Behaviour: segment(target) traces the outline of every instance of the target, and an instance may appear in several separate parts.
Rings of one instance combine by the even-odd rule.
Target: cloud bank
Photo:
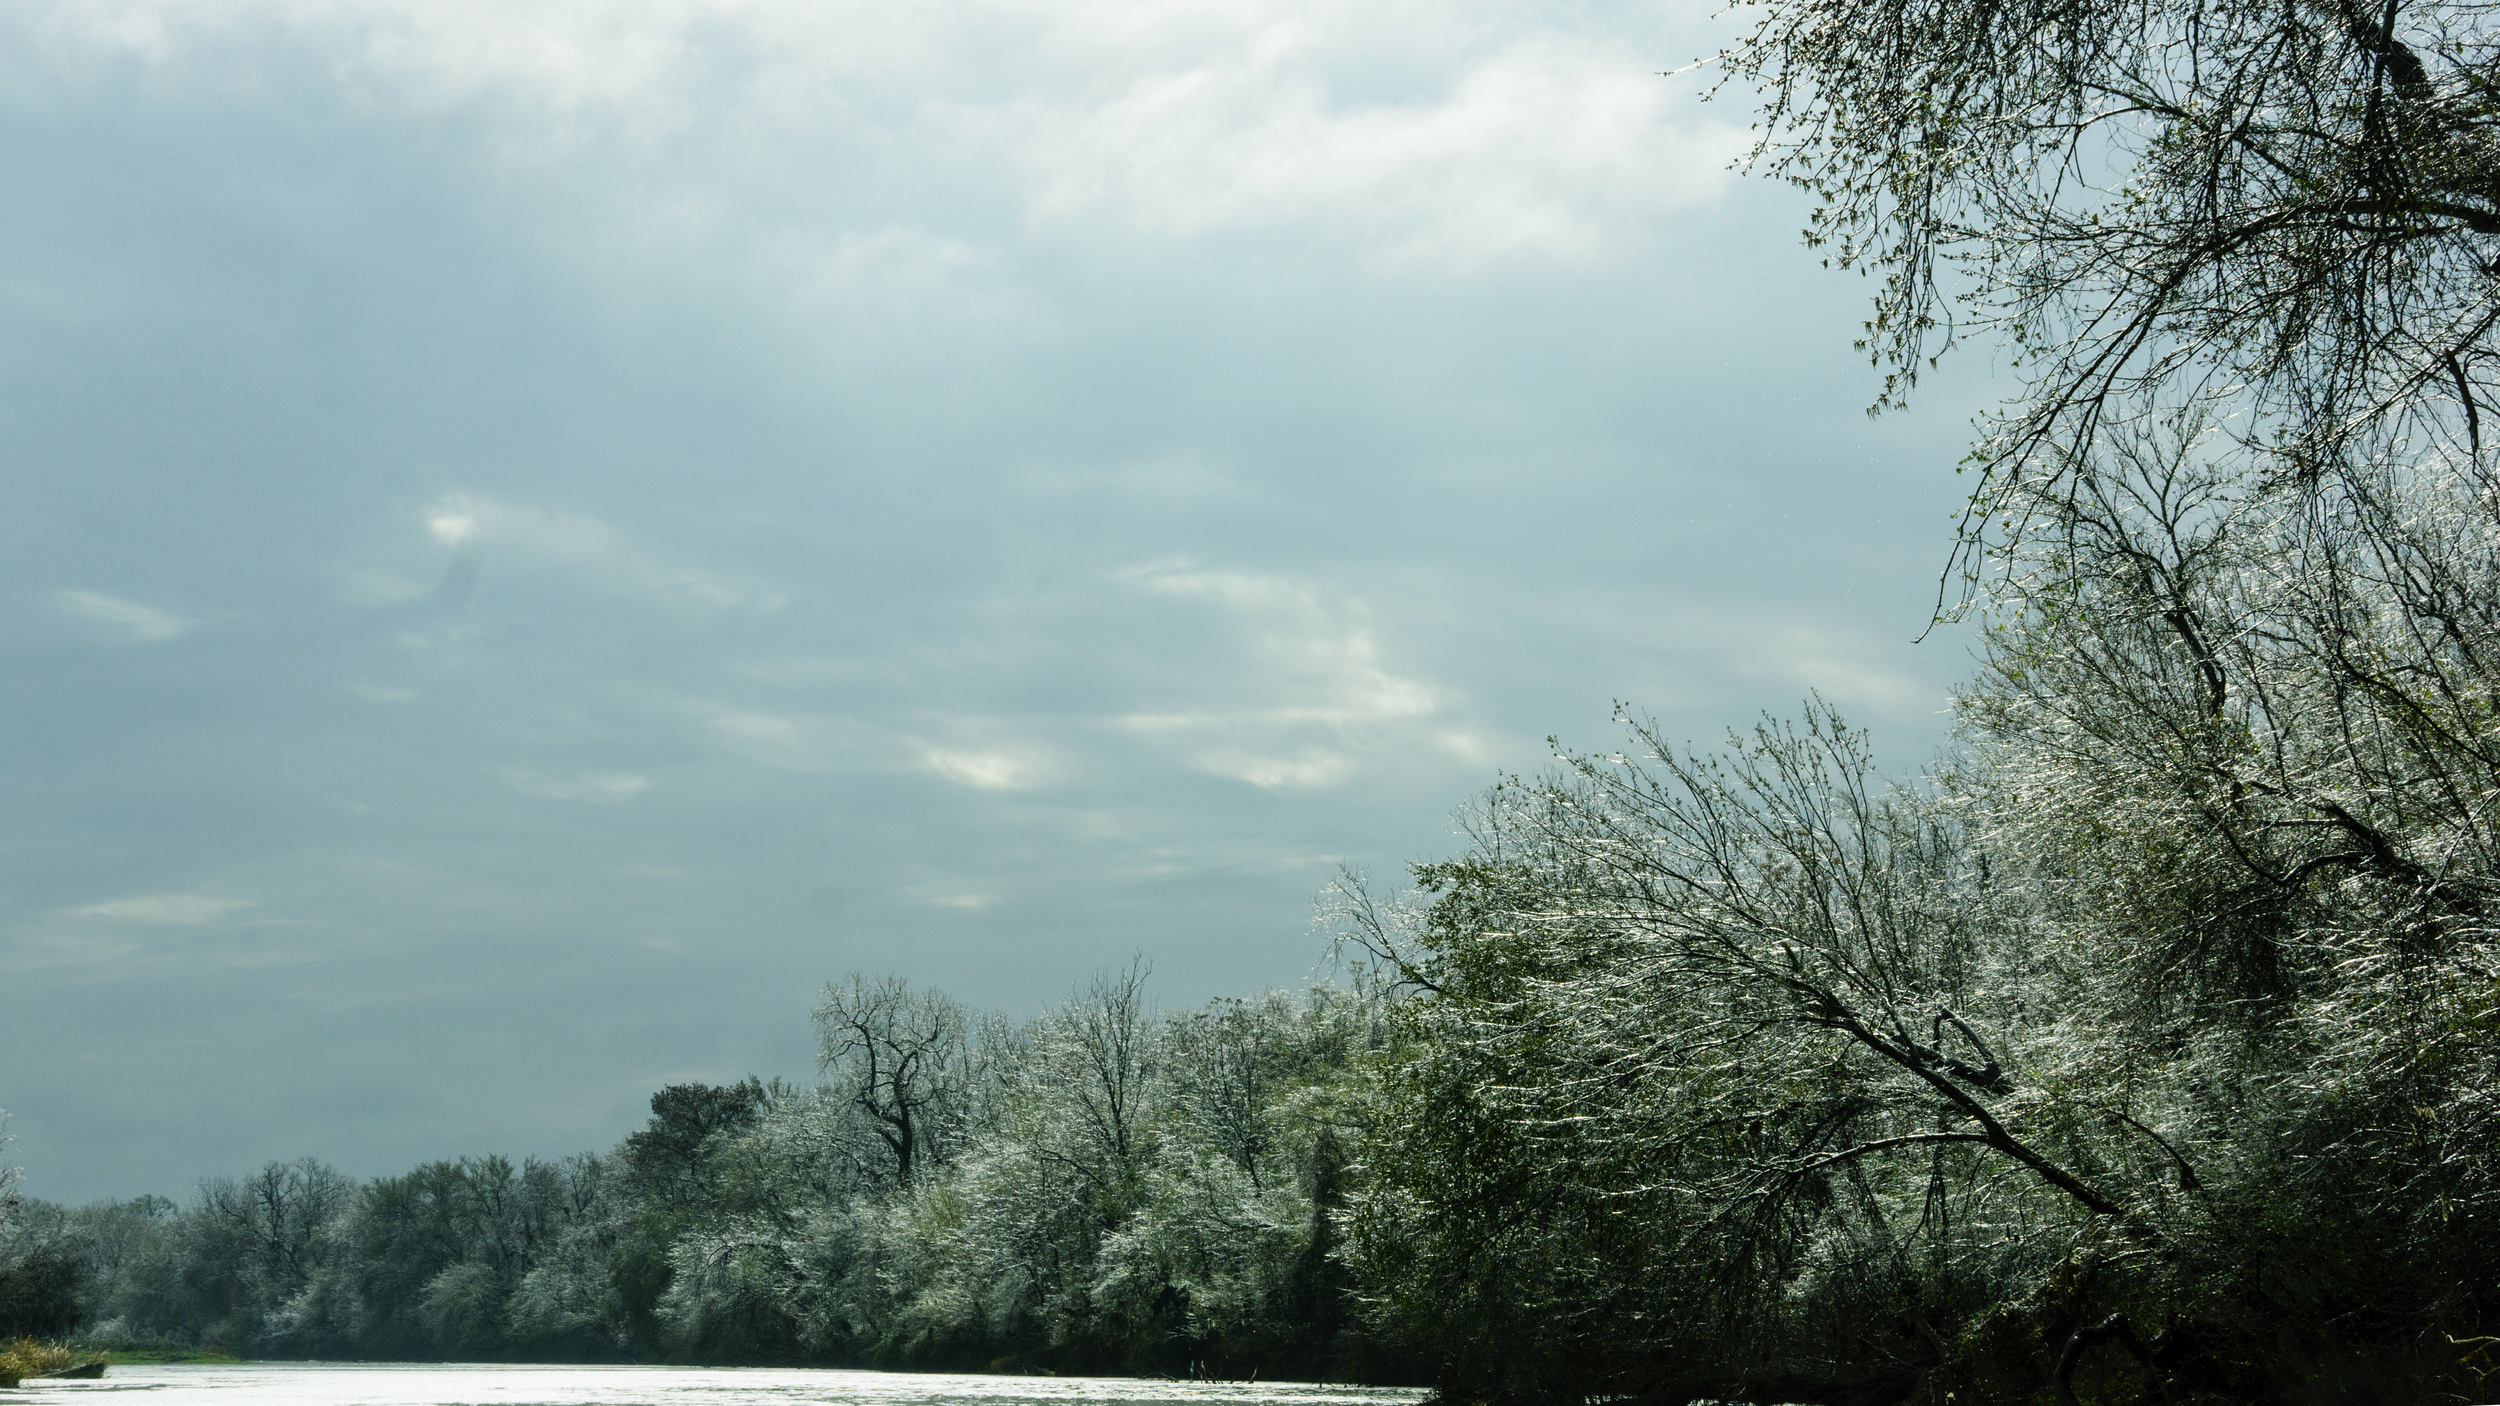
[[[0,450],[13,466],[0,525],[0,724],[13,801],[0,815],[0,956],[22,1014],[0,1029],[0,1092],[38,1195],[178,1194],[198,1177],[311,1153],[367,1175],[459,1153],[558,1154],[613,1142],[663,1081],[810,1075],[809,995],[843,970],[893,971],[1020,1014],[1143,950],[1173,1004],[1306,980],[1328,956],[1309,903],[1341,862],[1385,872],[1451,848],[1451,810],[1502,772],[1613,742],[1617,698],[1703,739],[1817,688],[1914,763],[1938,733],[1955,646],[1921,646],[1970,385],[1936,411],[1867,422],[1854,288],[1811,282],[1785,194],[1730,174],[1744,124],[1667,71],[1711,47],[1705,17],[1627,5],[1247,3],[315,0],[35,0],[0,13]]]

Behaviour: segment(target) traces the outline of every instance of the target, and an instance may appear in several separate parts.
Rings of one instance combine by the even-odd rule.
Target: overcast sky
[[[1851,349],[1869,287],[1799,247],[1796,194],[1731,172],[1750,114],[1669,71],[1717,45],[1709,4],[1280,0],[0,0],[0,1096],[32,1194],[68,1201],[155,1192],[309,1153],[362,1176],[462,1153],[556,1154],[611,1144],[664,1082],[812,1073],[807,1008],[828,978],[891,970],[1022,1016],[1142,951],[1167,1006],[1306,981],[1327,955],[1311,902],[1341,862],[1384,875],[1455,848],[1449,814],[1503,771],[1613,742],[1616,699],[1700,740],[1819,690],[1907,769],[1938,745],[1967,642],[1948,630],[1918,645],[1942,564],[1969,414],[1989,396],[1985,354],[1951,368],[1911,413],[1867,420],[1874,376]]]

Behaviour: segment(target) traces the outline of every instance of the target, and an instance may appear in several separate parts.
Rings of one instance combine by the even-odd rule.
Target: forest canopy
[[[1407,980],[1377,1192],[1356,1205],[1370,1282],[1476,1395],[1785,1400],[2482,1400],[2493,1382],[2495,948],[2500,522],[2488,438],[2500,205],[2491,12],[2477,5],[1765,1],[1721,64],[1767,104],[1755,161],[1815,197],[1807,243],[1881,278],[1865,341],[1897,403],[1962,327],[1988,332],[2018,384],[1965,465],[1977,475],[1943,604],[1982,625],[1979,673],[1959,692],[1956,745],[1914,782],[1877,778],[1864,739],[1820,705],[1696,753],[1628,715],[1632,746],[1499,786],[1474,813],[1471,852],[1418,870],[1426,900],[1406,918],[1358,903],[1375,950]]]

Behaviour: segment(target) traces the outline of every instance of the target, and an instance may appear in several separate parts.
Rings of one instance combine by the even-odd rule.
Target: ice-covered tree
[[[7,1110],[0,1110],[0,1237],[7,1236],[15,1223],[21,1204],[22,1169],[7,1157],[9,1139]]]
[[[1890,401],[1960,332],[1988,330],[2021,388],[1984,430],[1965,566],[1983,568],[1982,536],[2022,519],[2027,480],[2090,467],[2110,431],[2155,424],[2180,407],[2235,427],[2241,467],[2296,487],[2326,484],[2349,467],[2440,452],[2483,462],[2497,370],[2490,272],[2500,251],[2500,106],[2493,103],[2494,11],[2477,0],[2324,0],[2287,4],[2159,0],[1754,0],[1752,33],[1718,56],[1739,91],[1762,102],[1760,165],[1808,190],[1818,202],[1806,238],[1832,263],[1882,277],[1862,347],[1890,370]]]
[[[2294,494],[2246,474],[2234,448],[2191,416],[2115,434],[2092,460],[2020,480],[2025,530],[1991,588],[1983,672],[1961,695],[1962,743],[1926,781],[1883,785],[1857,735],[1820,710],[1697,754],[1636,723],[1628,754],[1574,757],[1554,776],[1504,784],[1477,813],[1471,852],[1418,871],[1434,897],[1402,947],[1376,917],[1367,930],[1412,984],[1377,1188],[1360,1206],[1360,1260],[1392,1320],[1442,1341],[1461,1387],[1543,1397],[1618,1389],[1723,1396],[1877,1389],[2063,1395],[2081,1377],[2256,1397],[2356,1361],[2391,1399],[2481,1389],[2472,1342],[2500,1316],[2500,1285],[2480,1252],[2500,1222],[2491,1089],[2500,1034],[2495,803],[2500,801],[2500,519],[2477,467],[2446,453],[2346,468]]]
[[[819,1040],[819,1069],[865,1119],[890,1162],[889,1174],[896,1183],[908,1184],[924,1166],[947,1155],[971,1094],[964,1008],[937,990],[915,991],[899,976],[871,979],[855,971],[842,982],[828,984],[813,1014]]]

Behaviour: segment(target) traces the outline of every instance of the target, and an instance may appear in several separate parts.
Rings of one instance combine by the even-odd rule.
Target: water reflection
[[[845,1406],[1065,1406],[1079,1402],[1142,1406],[1406,1406],[1425,1395],[1421,1391],[1295,1383],[1210,1383],[1136,1379],[950,1375],[802,1369],[276,1363],[272,1364],[114,1366],[101,1382],[30,1382],[16,1392],[0,1391],[0,1402],[108,1406],[108,1395],[140,1394],[128,1406],[557,1406],[790,1406],[794,1403],[841,1403]]]

